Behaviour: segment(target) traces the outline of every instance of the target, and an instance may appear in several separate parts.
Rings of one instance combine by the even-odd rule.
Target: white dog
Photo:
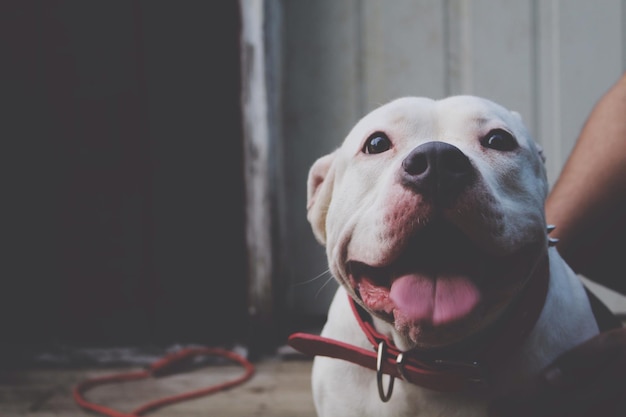
[[[581,282],[556,252],[545,221],[544,204],[548,189],[543,157],[518,114],[488,100],[471,96],[455,96],[440,100],[413,97],[399,98],[371,112],[358,122],[338,149],[314,162],[308,181],[308,218],[317,239],[326,246],[329,267],[340,286],[331,305],[321,336],[294,334],[289,342],[296,348],[315,355],[312,378],[315,405],[319,417],[414,416],[486,416],[489,400],[515,382],[534,376],[561,353],[599,333]]]

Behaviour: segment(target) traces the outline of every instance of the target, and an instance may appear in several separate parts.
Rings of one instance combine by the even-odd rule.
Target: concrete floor
[[[283,417],[315,417],[310,388],[310,373],[312,362],[306,358],[288,359],[271,358],[255,363],[256,371],[253,377],[243,384],[226,391],[168,406],[146,414],[150,416],[189,417],[243,417],[260,416]],[[72,388],[85,378],[130,371],[138,368],[126,368],[104,369],[100,368],[64,369],[55,367],[51,369],[0,370],[0,417],[84,417],[97,415],[78,407],[72,397]],[[104,385],[89,390],[85,396],[88,400],[126,413],[148,401],[186,391],[202,388],[242,374],[243,370],[237,365],[223,364],[203,367],[192,371],[166,377]]]
[[[85,417],[98,415],[82,409],[76,404],[72,396],[73,387],[88,378],[139,370],[165,354],[162,350],[129,349],[112,352],[108,349],[87,351],[62,349],[46,356],[40,356],[39,362],[24,367],[16,366],[3,367],[0,360],[0,417]],[[279,350],[275,356],[255,362],[255,374],[251,379],[229,390],[161,408],[145,415],[165,417],[251,417],[259,416],[278,417],[316,417],[311,394],[310,379],[312,360],[288,348]],[[85,396],[88,400],[122,412],[128,412],[149,401],[218,384],[243,374],[242,367],[225,361],[217,362],[205,362],[202,367],[170,376],[98,386],[88,391]],[[19,357],[17,350],[4,355],[5,365],[11,363],[5,359]]]

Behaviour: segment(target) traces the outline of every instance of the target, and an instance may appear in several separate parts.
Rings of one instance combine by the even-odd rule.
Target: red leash
[[[186,348],[166,356],[151,364],[149,369],[87,379],[79,383],[73,390],[73,396],[76,403],[83,408],[110,417],[136,417],[161,407],[211,394],[220,391],[226,390],[242,383],[251,378],[255,371],[254,365],[243,357],[233,352],[217,348],[201,348]],[[129,413],[121,412],[89,401],[84,398],[84,393],[95,386],[117,382],[130,381],[160,376],[172,373],[174,367],[183,361],[196,356],[221,356],[242,365],[245,370],[244,374],[234,379],[220,384],[151,401],[142,405]]]

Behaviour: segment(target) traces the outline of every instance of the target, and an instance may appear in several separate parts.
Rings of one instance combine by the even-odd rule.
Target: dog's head
[[[547,248],[544,202],[548,189],[543,157],[518,114],[488,100],[471,96],[454,96],[439,101],[415,97],[400,98],[374,110],[357,123],[338,149],[316,161],[310,170],[308,182],[308,218],[317,239],[325,245],[331,272],[357,302],[373,315],[393,325],[396,332],[412,346],[441,347],[461,341],[484,329],[501,315],[524,286],[532,269]]]

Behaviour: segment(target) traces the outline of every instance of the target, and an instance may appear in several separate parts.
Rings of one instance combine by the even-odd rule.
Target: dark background
[[[246,264],[244,230],[239,45],[240,18],[237,1],[93,1],[19,0],[0,2],[0,104],[3,165],[3,249],[0,300],[1,346],[7,348],[43,343],[71,343],[79,345],[103,345],[182,342],[213,344],[241,343],[246,337]]]

